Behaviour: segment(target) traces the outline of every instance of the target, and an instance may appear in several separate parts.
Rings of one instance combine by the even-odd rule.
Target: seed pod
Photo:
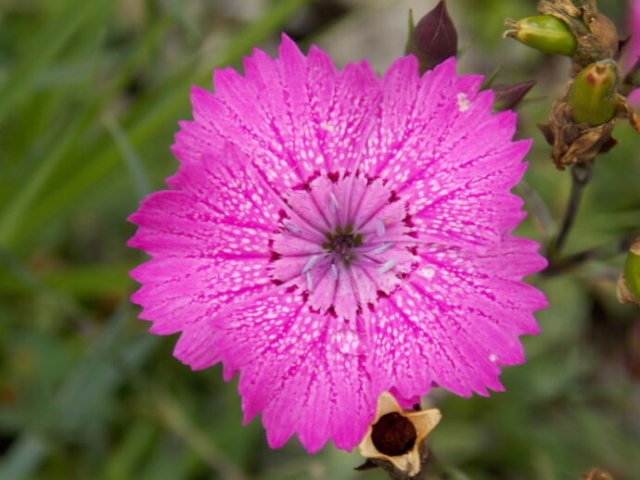
[[[575,54],[577,47],[577,40],[567,25],[561,20],[555,17],[548,15],[541,15],[539,16],[527,17],[516,22],[510,19],[506,19],[506,24],[513,28],[504,33],[504,37],[510,36],[518,40],[524,44],[543,52],[562,55],[571,56]]]
[[[592,127],[604,124],[612,120],[616,113],[618,77],[616,64],[612,59],[590,64],[579,73],[569,89],[567,96],[567,102],[571,109],[572,119],[577,123],[585,123]]]

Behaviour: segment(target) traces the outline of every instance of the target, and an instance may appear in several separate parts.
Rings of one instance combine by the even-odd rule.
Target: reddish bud
[[[431,69],[457,53],[457,33],[454,25],[448,14],[446,7],[445,0],[441,0],[436,6],[419,21],[414,30],[412,40],[408,47],[408,52],[415,54],[419,61],[420,69],[421,74]]]
[[[495,95],[494,108],[497,111],[502,111],[514,109],[535,84],[535,81],[527,81],[518,83],[501,85],[495,85],[492,89]]]

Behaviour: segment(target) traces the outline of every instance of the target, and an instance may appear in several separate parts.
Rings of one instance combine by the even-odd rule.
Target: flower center
[[[412,248],[415,241],[412,236],[405,202],[398,198],[381,180],[349,175],[337,175],[317,176],[298,189],[286,192],[283,197],[287,207],[280,212],[280,229],[271,240],[272,261],[269,270],[273,282],[280,284],[286,283],[301,293],[313,309],[348,320],[354,318],[366,308],[374,308],[379,298],[392,292],[415,267],[416,257]]]
[[[352,225],[347,225],[344,231],[341,226],[336,227],[334,232],[326,232],[325,235],[328,241],[323,243],[322,246],[327,252],[335,254],[343,263],[345,267],[349,266],[351,261],[356,259],[357,255],[350,250],[363,246],[363,238],[361,234],[354,234]]]

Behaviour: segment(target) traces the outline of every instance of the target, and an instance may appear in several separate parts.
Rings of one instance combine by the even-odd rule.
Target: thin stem
[[[473,480],[459,469],[445,461],[442,458],[435,456],[432,451],[427,462],[428,468],[423,468],[420,475],[417,480],[425,480],[429,479],[433,480],[437,478],[444,480]]]
[[[564,257],[556,260],[544,272],[545,275],[552,276],[560,274],[589,260],[604,259],[609,258],[624,253],[628,251],[633,241],[638,235],[639,231],[636,230],[610,244],[601,246]]]
[[[554,229],[554,222],[551,214],[544,201],[536,191],[525,181],[522,179],[516,188],[517,193],[522,197],[534,217],[536,225],[540,235],[541,241],[546,244],[548,243],[551,236],[551,233]]]
[[[548,256],[551,265],[560,254],[577,216],[583,195],[584,189],[591,179],[593,170],[593,162],[584,162],[586,163],[577,164],[571,168],[572,183],[569,201],[563,219],[562,226],[556,238],[551,243],[548,250]]]

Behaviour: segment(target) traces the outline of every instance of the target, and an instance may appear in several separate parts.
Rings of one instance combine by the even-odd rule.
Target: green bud
[[[616,112],[618,79],[616,63],[612,60],[605,60],[590,64],[579,73],[570,87],[567,96],[567,102],[571,109],[572,119],[578,123],[585,123],[591,126],[597,126],[608,122],[614,117]]]
[[[541,15],[539,16],[527,17],[516,22],[507,18],[506,25],[513,28],[505,32],[504,37],[510,36],[518,40],[524,44],[543,52],[562,55],[571,56],[575,54],[578,43],[575,37],[567,25],[561,20],[555,17],[548,15]]]
[[[626,262],[624,272],[624,278],[626,282],[626,285],[630,292],[634,295],[636,299],[640,301],[640,245],[634,250],[633,246],[629,253]]]

